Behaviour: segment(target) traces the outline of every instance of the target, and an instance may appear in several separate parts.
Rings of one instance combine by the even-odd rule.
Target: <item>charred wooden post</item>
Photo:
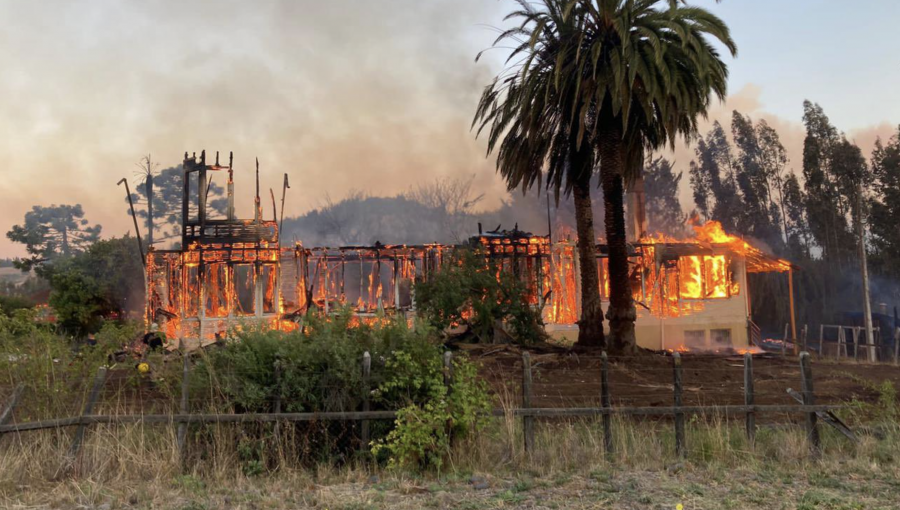
[[[685,447],[684,412],[680,409],[683,405],[682,392],[683,394],[682,361],[680,353],[676,352],[673,354],[674,392],[674,404],[675,410],[674,414],[675,420],[675,444],[676,456],[683,458],[685,455]]]
[[[752,361],[752,356],[749,352],[744,354],[744,397],[745,405],[750,406],[754,406],[754,387]],[[745,417],[745,424],[748,441],[751,447],[755,444],[755,434],[756,430],[755,417],[755,412],[751,410],[747,410]]]
[[[522,393],[522,408],[526,410],[532,408],[532,369],[531,364],[530,355],[527,351],[522,353],[523,370]],[[534,418],[526,414],[523,418],[523,424],[524,446],[526,454],[532,453],[534,446]]]
[[[815,405],[812,374],[810,363],[810,358],[808,353],[804,352],[800,354],[800,363],[802,382],[802,391],[803,403],[806,407]],[[806,413],[806,424],[807,438],[809,443],[811,454],[814,458],[818,458],[821,452],[821,448],[819,432],[817,422],[817,415],[815,411],[810,411]]]
[[[611,403],[608,372],[609,372],[608,363],[608,357],[606,351],[601,352],[601,407],[610,412],[606,412],[602,417],[603,436],[604,450],[608,458],[611,458],[613,451],[613,441],[611,428]]]
[[[133,219],[135,229],[135,233],[141,257],[142,265],[146,268],[146,257],[141,236],[132,198],[127,180],[126,178],[122,178],[118,183],[118,185],[125,184],[127,198],[129,203],[131,215]]]

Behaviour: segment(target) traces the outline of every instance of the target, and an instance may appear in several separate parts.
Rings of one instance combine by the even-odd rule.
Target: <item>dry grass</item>
[[[900,486],[900,432],[895,425],[880,429],[878,437],[866,434],[857,446],[823,427],[824,454],[819,461],[810,460],[803,430],[798,427],[760,428],[753,448],[746,441],[742,423],[717,418],[688,420],[687,459],[675,458],[671,422],[614,418],[615,453],[609,461],[602,450],[602,430],[598,420],[570,420],[538,423],[535,452],[523,452],[520,422],[510,417],[487,421],[477,436],[457,442],[445,472],[420,474],[389,471],[355,462],[310,464],[299,460],[296,452],[305,444],[290,426],[266,441],[259,474],[249,475],[242,449],[242,429],[233,425],[212,426],[204,433],[194,426],[184,468],[177,451],[174,427],[162,425],[97,426],[89,431],[79,461],[69,466],[63,461],[71,440],[71,431],[48,431],[6,435],[0,445],[0,508],[174,508],[179,509],[236,508],[672,508],[679,501],[687,508],[899,508],[893,495]],[[471,476],[483,476],[488,489],[475,490]]]

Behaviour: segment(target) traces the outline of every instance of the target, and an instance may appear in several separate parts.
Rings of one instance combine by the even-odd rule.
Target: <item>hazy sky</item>
[[[118,180],[124,176],[134,181],[135,163],[148,152],[165,166],[178,165],[184,151],[235,152],[239,215],[251,215],[253,158],[260,158],[264,188],[280,186],[282,172],[289,172],[291,180],[286,216],[320,205],[326,193],[337,200],[353,189],[388,195],[442,175],[474,176],[496,205],[504,188],[468,127],[481,89],[501,67],[501,51],[476,65],[474,55],[491,44],[504,13],[515,5],[510,0],[240,0],[197,1],[153,0],[0,0],[0,233],[5,233],[33,204],[82,203],[90,220],[104,224],[104,235],[121,235],[132,227]],[[900,1],[840,2],[836,0],[697,0],[727,20],[739,47],[739,57],[731,62],[730,101],[716,108],[712,117],[728,119],[732,108],[771,122],[780,132],[798,171],[802,145],[802,101],[806,98],[820,102],[834,123],[869,152],[876,136],[888,136],[900,119],[900,101],[894,100],[900,79],[900,39],[895,26],[900,19]],[[679,168],[686,169],[692,151],[680,146],[674,155]],[[4,238],[0,242],[0,257],[23,253]]]

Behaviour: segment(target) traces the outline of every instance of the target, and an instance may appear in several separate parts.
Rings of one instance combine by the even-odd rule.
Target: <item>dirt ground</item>
[[[569,350],[548,346],[531,351],[533,374],[533,390],[532,405],[538,407],[599,406],[601,357],[597,354],[580,354]],[[666,354],[649,354],[630,358],[609,357],[610,392],[613,406],[670,406],[673,401],[673,357]],[[871,364],[852,361],[820,360],[812,359],[812,366],[815,396],[817,404],[838,404],[857,400],[872,403],[879,398],[878,388],[887,380],[900,389],[900,367],[887,364]],[[684,405],[740,405],[744,403],[744,372],[742,356],[683,353]],[[801,381],[798,358],[769,354],[753,356],[755,402],[759,405],[790,404],[796,403],[785,391],[789,388],[800,391]],[[470,346],[466,349],[471,358],[481,364],[481,373],[489,382],[495,394],[516,404],[521,402],[522,361],[521,350],[512,347]]]

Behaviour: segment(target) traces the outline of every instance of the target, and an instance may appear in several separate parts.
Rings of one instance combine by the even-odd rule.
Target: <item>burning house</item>
[[[232,159],[227,166],[207,165],[204,152],[198,157],[185,155],[184,173],[182,241],[180,250],[150,250],[147,261],[147,322],[158,323],[174,348],[181,340],[190,345],[205,345],[224,335],[229,328],[252,323],[278,329],[296,328],[295,318],[312,308],[328,313],[339,307],[350,306],[363,321],[380,313],[415,315],[414,282],[438,272],[454,245],[387,245],[328,247],[281,246],[273,196],[271,219],[264,219],[259,194],[258,167],[254,219],[236,219],[234,211],[234,188]],[[629,246],[630,281],[637,311],[636,332],[639,345],[652,350],[700,349],[704,350],[743,349],[758,341],[758,329],[753,325],[748,274],[764,272],[785,272],[792,283],[792,265],[724,232],[717,222],[694,226],[695,236],[689,240],[647,235],[638,221],[633,231],[642,233]],[[526,283],[525,301],[541,309],[548,332],[556,338],[576,338],[580,310],[580,271],[575,242],[513,230],[481,232],[470,240],[497,271],[510,273]],[[227,173],[227,210],[225,218],[208,218],[205,193],[211,173]],[[608,249],[602,244],[597,246],[601,299],[609,300]]]
[[[258,163],[254,219],[239,219],[235,218],[233,160],[230,156],[228,166],[220,166],[217,154],[215,164],[207,165],[205,151],[198,157],[185,155],[183,166],[183,184],[181,250],[150,250],[147,257],[146,272],[147,296],[147,322],[158,323],[174,347],[176,340],[196,345],[213,342],[229,328],[245,321],[263,322],[275,328],[290,327],[292,323],[282,320],[282,309],[297,300],[296,293],[282,290],[282,279],[296,273],[283,255],[293,251],[280,249],[278,226],[274,216],[269,220],[264,219],[259,193]],[[225,218],[208,218],[207,193],[211,173],[227,173],[227,206]]]

